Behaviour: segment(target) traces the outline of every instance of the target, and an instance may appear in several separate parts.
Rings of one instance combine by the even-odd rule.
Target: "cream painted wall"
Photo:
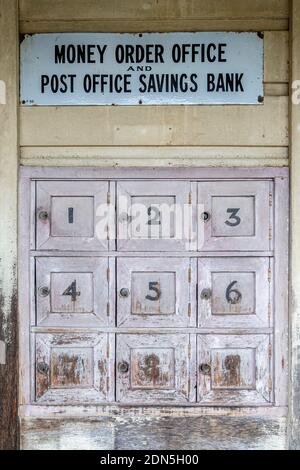
[[[20,107],[20,131],[21,165],[97,166],[178,166],[182,165],[219,166],[288,166],[288,81],[289,77],[288,20],[288,0],[257,0],[253,2],[232,0],[159,0],[96,1],[90,0],[41,1],[31,0],[20,0],[20,28],[23,33],[62,31],[193,31],[212,30],[265,31],[265,106],[227,106],[223,107],[195,106],[149,107],[145,106],[117,107]]]

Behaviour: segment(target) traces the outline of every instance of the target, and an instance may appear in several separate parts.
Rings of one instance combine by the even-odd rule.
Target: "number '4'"
[[[67,288],[63,293],[62,295],[69,296],[71,296],[72,301],[74,301],[74,303],[77,299],[77,296],[80,296],[81,293],[76,290],[77,289],[76,280],[74,280]]]

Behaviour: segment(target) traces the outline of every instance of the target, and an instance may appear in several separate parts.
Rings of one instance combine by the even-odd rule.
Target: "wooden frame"
[[[287,438],[289,449],[300,450],[300,390],[299,386],[300,380],[300,344],[299,340],[300,324],[300,227],[299,217],[300,197],[299,185],[300,179],[300,162],[299,158],[300,146],[299,126],[300,116],[300,106],[298,100],[294,101],[291,95],[290,110],[290,156],[291,178],[290,195],[291,193],[290,210],[290,241],[291,245],[290,262],[290,282],[289,286],[290,292],[290,320],[289,355],[290,365],[289,388],[289,410],[288,433]],[[300,71],[299,49],[300,45],[300,4],[298,0],[292,0],[290,3],[290,16],[291,20],[290,39],[291,50],[290,51],[290,61],[292,65],[290,78],[291,88],[291,94],[295,90],[298,94]]]
[[[14,449],[18,447],[18,418],[17,414],[18,364],[18,320],[17,299],[18,295],[17,276],[17,226],[18,214],[17,203],[19,154],[18,141],[18,115],[17,111],[18,95],[18,4],[18,0],[0,0],[0,81],[4,92],[1,97],[0,112],[0,162],[1,166],[0,177],[1,196],[0,201],[1,226],[0,255],[0,339],[3,352],[0,362],[0,449]]]
[[[34,208],[30,203],[30,199],[34,199],[32,192],[36,180],[61,180],[65,179],[92,180],[126,180],[139,179],[147,181],[152,179],[201,181],[206,180],[220,181],[237,179],[266,180],[273,181],[276,207],[274,232],[275,246],[275,258],[274,271],[275,281],[280,278],[280,285],[277,285],[274,293],[275,307],[273,314],[275,319],[275,334],[279,333],[279,323],[282,341],[277,341],[274,360],[276,382],[275,386],[277,391],[273,407],[268,407],[268,415],[285,415],[287,411],[287,335],[288,319],[287,312],[288,232],[287,223],[282,224],[282,220],[287,221],[288,193],[288,170],[275,168],[265,169],[209,169],[205,168],[159,169],[146,169],[136,168],[132,169],[96,168],[20,168],[20,208],[19,255],[20,263],[19,267],[20,285],[20,338],[20,416],[38,416],[44,408],[39,405],[30,404],[30,392],[31,386],[27,366],[30,362],[29,337],[28,321],[31,307],[35,300],[27,294],[32,291],[30,273],[33,267],[27,252],[31,249],[30,256],[36,256],[42,253],[35,251],[31,241],[33,235],[32,228],[35,219]],[[88,406],[79,405],[74,408],[57,406],[47,408],[51,416],[63,408],[64,416],[70,416],[76,414],[81,415],[85,409],[89,416],[99,412],[92,405]],[[186,405],[195,409],[195,413],[199,416],[206,413],[215,414],[229,413],[228,407],[219,407],[215,409],[203,406],[200,411],[197,405]],[[223,252],[221,256],[273,256],[271,252]],[[167,252],[161,256],[194,257],[199,257],[199,253],[191,252]],[[243,408],[243,415],[266,413],[262,407],[253,412],[250,408]],[[122,256],[130,256],[130,253],[123,253],[111,251],[105,253],[108,257]],[[121,331],[113,327],[107,327],[100,330],[113,333]],[[258,329],[260,334],[271,334],[271,328]],[[110,413],[111,405],[101,407],[101,413]],[[166,328],[163,332],[174,333],[183,331],[173,328]],[[198,328],[188,328],[189,335],[199,333]],[[163,406],[156,405],[151,407],[153,412],[164,409]],[[32,331],[40,334],[44,329],[40,327],[34,327]],[[211,333],[211,328],[201,329],[201,333],[206,334]],[[122,334],[131,333],[132,329],[122,328]],[[95,256],[96,252],[84,252],[84,256]],[[204,256],[208,257],[215,256],[213,252],[205,252]],[[57,333],[62,332],[61,328],[56,327],[51,330]],[[50,256],[54,253],[44,251],[42,256]],[[225,333],[234,334],[235,329],[231,328]],[[82,328],[74,328],[74,332],[83,332]],[[63,252],[58,256],[68,256],[69,252]],[[243,333],[249,334],[251,330],[243,329]],[[116,409],[122,412],[122,406],[118,405]],[[269,202],[275,210],[273,200]],[[134,256],[139,256],[143,253],[134,253]],[[83,255],[80,251],[77,256]]]

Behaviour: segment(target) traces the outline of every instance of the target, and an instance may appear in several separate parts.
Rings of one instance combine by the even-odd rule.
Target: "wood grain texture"
[[[288,147],[229,147],[201,146],[172,147],[152,146],[144,147],[140,146],[134,147],[123,146],[119,147],[74,147],[21,147],[21,166],[34,166],[39,165],[45,167],[53,166],[66,167],[80,166],[85,167],[138,167],[194,167],[199,166],[208,167],[238,167],[242,165],[246,167],[257,167],[288,166]]]
[[[45,20],[56,19],[62,20],[67,19],[90,19],[103,18],[107,19],[116,18],[122,19],[135,18],[205,18],[209,19],[220,18],[240,18],[244,16],[246,10],[248,18],[257,18],[261,17],[270,18],[278,18],[287,19],[289,16],[288,0],[254,0],[250,3],[246,0],[225,0],[221,2],[217,0],[211,0],[209,3],[204,0],[164,0],[160,1],[152,0],[127,0],[125,3],[118,0],[87,0],[83,2],[80,0],[67,0],[63,1],[57,0],[20,0],[20,16],[21,20],[29,19],[33,20],[41,19]]]
[[[267,97],[263,106],[227,106],[171,107],[165,106],[155,107],[151,106],[143,107],[76,107],[20,107],[20,146],[121,146],[125,145],[140,146],[156,145],[169,146],[203,145],[224,146],[230,145],[241,146],[288,146],[288,101],[287,97]]]
[[[189,355],[189,350],[195,351],[195,335],[181,334],[151,334],[148,330],[146,334],[118,334],[116,340],[117,345],[116,356],[117,365],[116,380],[116,402],[131,404],[138,403],[146,403],[150,405],[163,404],[178,404],[195,400],[194,391],[195,366],[194,357]],[[122,370],[122,365],[126,365],[126,370]]]
[[[40,19],[36,20],[25,19],[20,21],[20,32],[24,34],[59,32],[127,32],[137,33],[144,32],[174,32],[221,31],[238,31],[245,32],[268,31],[287,31],[289,27],[289,20],[280,18],[242,18],[225,19],[193,19],[195,18],[181,19],[149,19],[145,20],[137,18],[124,20],[125,19],[71,20],[44,20]]]
[[[48,182],[38,183],[37,188],[37,194],[36,207],[37,215],[36,219],[37,233],[37,248],[44,249],[59,250],[63,251],[67,249],[76,251],[82,249],[87,251],[92,250],[107,250],[108,246],[107,233],[97,228],[98,216],[97,212],[101,206],[107,204],[108,182],[91,182],[88,184],[84,182],[65,182],[57,181],[55,182]],[[68,222],[67,213],[69,206],[72,206],[75,219],[71,224]],[[46,212],[44,221],[39,215]]]
[[[289,172],[288,168],[270,167],[272,168],[245,168],[241,167],[231,168],[203,168],[199,166],[195,168],[184,167],[171,169],[169,168],[155,168],[157,167],[145,168],[138,167],[130,168],[117,168],[113,167],[100,169],[99,167],[91,168],[78,167],[68,168],[60,168],[54,167],[50,168],[36,167],[20,167],[20,173],[23,181],[37,180],[76,179],[82,179],[86,180],[97,179],[131,180],[140,179],[151,180],[155,179],[160,180],[185,180],[187,179],[195,181],[200,180],[225,180],[240,179],[251,180],[272,179],[278,177],[288,178]]]
[[[7,104],[0,104],[0,128],[1,132],[0,145],[0,218],[1,229],[0,238],[0,340],[5,343],[6,354],[5,363],[0,365],[0,449],[15,449],[18,444],[17,397],[17,377],[18,373],[17,348],[17,278],[16,274],[17,252],[17,198],[18,164],[17,107],[18,58],[17,5],[17,0],[0,0],[0,80],[5,81],[6,96],[2,96],[2,102]]]
[[[265,335],[198,335],[197,340],[198,364],[200,364],[198,371],[198,401],[200,405],[223,406],[221,405],[237,406],[243,403],[247,406],[271,404],[273,395],[269,385],[272,374],[272,363],[269,358],[268,349],[272,342],[271,336]],[[209,366],[211,372],[206,372],[202,366]]]
[[[274,353],[275,357],[275,388],[277,389],[276,400],[276,405],[284,406],[288,406],[288,396],[286,392],[289,388],[290,352],[291,333],[289,333],[290,318],[289,315],[289,270],[290,248],[289,244],[290,226],[290,214],[289,210],[290,204],[290,197],[282,197],[282,194],[288,194],[289,190],[289,182],[288,178],[275,178],[275,195],[273,207],[277,207],[279,211],[275,211],[274,235],[275,259],[271,265],[271,281],[270,285],[273,301],[271,304],[271,311],[274,317],[276,349]],[[277,289],[278,282],[280,282],[282,289]],[[280,324],[282,324],[281,332],[279,333]],[[278,216],[280,211],[282,217]]]
[[[195,202],[196,198],[196,192],[192,192],[191,183],[186,181],[178,182],[159,182],[155,181],[147,182],[133,180],[127,182],[117,183],[118,199],[117,205],[118,237],[117,246],[119,251],[185,251],[189,249],[191,244],[189,239],[189,235],[194,228],[192,220],[186,220],[188,227],[186,231],[181,223],[178,215],[177,226],[174,213],[172,217],[172,206],[178,205],[183,215],[184,206],[189,204],[189,200],[191,197],[191,204]],[[148,239],[148,233],[142,233],[138,234],[139,226],[134,229],[134,225],[129,223],[128,219],[122,220],[121,215],[125,208],[131,210],[133,216],[137,206],[134,210],[134,205],[139,203],[151,207],[151,197],[156,205],[161,205],[161,222],[160,227],[163,231],[163,237],[158,237],[152,229],[152,238]],[[165,214],[163,214],[163,205],[165,205]],[[178,231],[182,231],[182,236]]]
[[[271,320],[268,315],[268,306],[270,301],[268,276],[269,266],[269,258],[231,258],[220,258],[198,259],[198,323],[200,327],[209,327],[222,328],[223,331],[229,328],[235,327],[240,328],[257,328],[270,325]],[[235,303],[228,303],[226,297],[226,292],[232,282],[236,283],[230,288],[236,290],[241,294],[240,300]],[[204,289],[209,289],[214,294],[208,299],[203,296]],[[231,297],[234,301],[234,291]]]
[[[114,292],[110,292],[107,273],[109,262],[108,258],[65,257],[61,258],[53,257],[48,258],[40,257],[35,259],[35,276],[32,280],[33,286],[36,278],[36,315],[32,315],[32,324],[47,327],[55,326],[76,327],[103,326],[114,325],[114,317],[108,314],[108,304],[111,303],[113,308],[114,298]],[[75,280],[75,289],[71,288],[71,292],[76,291],[75,301],[68,290]],[[44,288],[49,289],[47,295],[43,294]]]
[[[187,350],[188,340],[195,341],[195,331],[165,331],[162,335],[150,327],[146,330],[123,331],[113,328],[113,333],[117,333],[117,374],[118,380],[117,399],[132,407],[137,403],[172,403],[196,406],[193,381],[195,376],[195,346],[191,345],[191,358]],[[209,405],[216,407],[229,405],[237,407],[237,415],[242,413],[239,406],[263,405],[264,408],[271,405],[273,398],[272,380],[271,331],[266,328],[254,331],[249,327],[248,331],[228,332],[219,335],[215,332],[201,331],[201,336],[207,335],[207,358],[210,354],[215,370],[213,378],[213,394],[209,389],[205,394],[205,387],[200,385],[205,397],[204,409]],[[38,341],[37,353],[38,357],[37,366],[39,408],[42,413],[42,403],[54,405],[65,403],[77,403],[81,409],[83,403],[101,403],[107,402],[92,396],[87,388],[84,392],[77,384],[87,386],[92,374],[84,371],[91,368],[87,353],[83,350],[91,345],[91,338],[97,334],[96,330],[88,333],[80,330],[67,333],[49,327],[47,335],[41,328],[34,327],[32,338],[36,337]],[[261,179],[267,180],[267,190],[264,194],[270,208],[271,180],[274,175],[278,178],[287,174],[286,170],[274,169],[269,171],[265,169],[209,170],[205,169],[149,170],[135,169],[131,170],[97,169],[31,169],[22,169],[22,174],[27,174],[27,192],[30,188],[29,176],[45,179],[62,178],[86,180],[91,178],[102,180],[107,177],[114,179],[129,179],[144,178],[149,179],[152,191],[157,187],[151,183],[157,174],[164,185],[175,184],[163,179],[199,179],[207,178],[212,180],[228,178]],[[52,414],[62,413],[66,417],[65,424],[70,418],[69,413],[76,413],[77,409],[66,407],[60,412],[52,406],[46,410]],[[85,445],[91,446],[97,445],[85,427]],[[119,362],[128,361],[130,374],[119,371]],[[76,373],[79,356],[83,360],[84,370],[80,369],[80,376]],[[173,423],[177,420],[176,409],[171,407],[172,419],[168,422]],[[259,412],[274,417],[274,408],[270,407],[269,414],[265,409]],[[284,199],[286,192],[282,187],[277,196]],[[225,370],[220,366],[222,353],[226,355],[224,359]],[[263,445],[277,446],[273,438]],[[167,427],[161,437],[171,446],[166,435]],[[29,234],[27,234],[27,244],[22,246],[22,250],[29,248]],[[31,418],[35,411],[28,405],[27,409]],[[146,419],[142,408],[139,412],[140,419]],[[91,411],[87,405],[84,412],[91,417]],[[68,388],[71,384],[72,390],[59,390],[63,386]],[[201,439],[196,443],[196,439],[191,445],[202,445]],[[25,209],[27,224],[29,219],[29,211]],[[124,423],[125,418],[120,415],[118,421]],[[51,375],[46,369],[51,362]],[[162,367],[155,367],[158,358]],[[59,372],[66,366],[67,374]],[[277,199],[276,205],[283,210],[285,206],[279,205]],[[102,413],[100,405],[95,413]],[[141,270],[140,266],[135,266],[136,272]],[[76,436],[73,440],[73,445],[78,445],[76,440]],[[230,367],[233,361],[239,366]],[[232,445],[226,441],[224,447]],[[31,402],[25,396],[25,403]],[[234,413],[232,409],[224,413]],[[64,445],[72,445],[69,440]],[[32,389],[35,380],[32,376]],[[123,445],[136,445],[129,442]],[[196,295],[194,286],[192,296]],[[219,181],[215,186],[224,184]],[[245,182],[244,189],[250,184]],[[48,361],[51,353],[52,361]],[[191,381],[187,381],[190,373]],[[226,390],[230,384],[231,390]],[[125,337],[125,344],[121,343]],[[201,355],[199,362],[203,360]],[[64,432],[60,429],[59,434]],[[275,357],[279,356],[277,351]]]
[[[53,2],[49,0],[20,0],[20,29],[22,33],[49,32],[70,32],[74,31],[90,32],[118,32],[203,31],[259,31],[288,30],[289,16],[288,0],[268,0],[264,2],[257,0],[250,3],[246,1],[228,0],[220,2],[215,0],[209,2],[193,0],[178,0],[174,1],[166,0],[158,2],[151,0],[131,0],[127,2],[89,0],[85,2],[68,0],[63,2],[57,0]]]
[[[196,282],[196,272],[192,273],[191,264],[195,270],[195,263],[188,259],[164,258],[158,258],[125,258],[117,260],[117,283],[118,287],[117,298],[117,325],[121,327],[132,327],[136,328],[143,327],[181,327],[196,326],[196,299],[192,296],[196,287],[191,285],[192,281]],[[124,298],[120,293],[120,289],[128,288],[129,296]],[[147,299],[144,295],[150,295],[151,299]],[[189,272],[191,277],[189,283]]]
[[[289,83],[289,32],[282,32],[266,31],[264,35],[264,83]]]
[[[272,224],[273,215],[271,213],[269,202],[269,196],[271,192],[270,181],[260,182],[237,182],[233,185],[229,182],[224,181],[213,187],[210,182],[202,182],[198,184],[198,198],[199,204],[203,204],[205,210],[211,216],[207,222],[202,222],[201,229],[198,236],[199,239],[198,246],[199,251],[222,251],[230,250],[234,251],[261,250],[263,251],[273,249],[269,235]],[[229,225],[233,222],[229,220],[227,227],[223,220],[224,206],[226,202],[233,207],[238,207],[240,215],[240,223],[235,226]],[[251,196],[252,200],[247,198]]]
[[[26,450],[53,449],[61,450],[66,449],[117,450],[179,450],[274,450],[285,449],[286,418],[250,417],[214,417],[210,416],[202,417],[152,417],[144,416],[129,417],[101,417],[96,420],[78,419],[38,419],[22,418],[21,423],[22,439],[21,448]]]
[[[289,405],[290,409],[289,430],[289,448],[300,450],[300,255],[300,222],[299,218],[300,196],[299,186],[300,178],[300,162],[299,158],[300,146],[300,109],[299,104],[296,100],[291,106],[291,137],[290,141],[291,149],[291,218],[290,226],[291,234],[290,281],[290,362],[291,366],[290,371],[290,394]],[[292,35],[293,41],[291,53],[292,67],[292,81],[299,80],[300,72],[300,59],[299,55],[300,39],[300,4],[298,0],[293,0],[291,12],[292,16]]]
[[[70,329],[68,334],[38,334],[31,337],[35,342],[36,356],[31,368],[35,368],[35,378],[36,385],[35,392],[35,400],[40,403],[52,404],[100,403],[112,400],[114,396],[114,336],[103,333],[74,334]]]

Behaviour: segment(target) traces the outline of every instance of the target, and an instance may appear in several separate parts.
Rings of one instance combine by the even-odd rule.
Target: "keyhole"
[[[74,210],[71,206],[69,209],[68,207],[68,218],[69,224],[73,224],[74,220]]]

